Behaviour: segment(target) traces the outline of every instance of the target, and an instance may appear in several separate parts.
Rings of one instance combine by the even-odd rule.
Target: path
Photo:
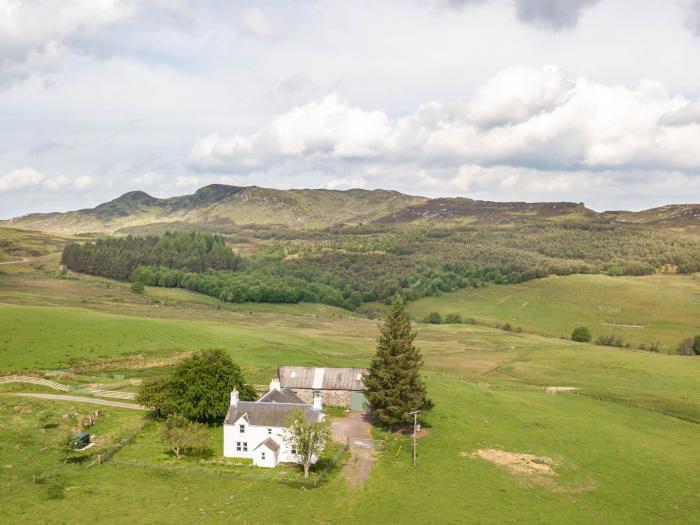
[[[24,263],[31,262],[31,260],[27,258],[23,258],[20,260],[12,261],[0,262],[0,265],[16,264],[20,263]]]
[[[53,394],[27,393],[17,393],[13,395],[42,399],[77,402],[88,403],[106,406],[136,410],[149,410],[145,407],[137,404],[114,401],[84,397],[67,395]]]
[[[371,437],[371,427],[366,414],[353,412],[345,418],[333,419],[331,425],[332,437],[335,442],[348,443],[351,456],[350,460],[343,470],[343,474],[353,485],[362,486],[368,478],[374,461],[374,442]]]
[[[73,386],[66,385],[49,380],[32,376],[23,376],[11,375],[9,376],[0,376],[0,384],[15,383],[25,383],[41,385],[53,389],[67,392],[72,391],[102,397],[131,400],[136,398],[137,394],[133,392],[127,392],[107,390],[101,388],[106,385],[98,384],[93,384]]]

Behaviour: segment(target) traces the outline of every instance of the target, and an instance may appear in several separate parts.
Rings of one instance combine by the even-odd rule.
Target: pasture
[[[151,523],[256,523],[270,519],[286,523],[465,523],[691,523],[700,512],[696,489],[700,484],[700,443],[697,438],[700,409],[700,359],[583,344],[535,334],[508,332],[487,326],[417,324],[418,344],[423,349],[429,394],[437,406],[423,418],[428,434],[419,441],[418,467],[411,468],[410,438],[390,435],[365,486],[354,489],[338,474],[316,487],[302,488],[273,479],[251,479],[226,473],[227,466],[210,468],[199,460],[216,460],[220,449],[207,458],[190,458],[181,464],[171,459],[149,425],[107,463],[87,469],[62,461],[54,448],[63,430],[42,427],[44,414],[81,413],[90,406],[12,396],[11,391],[39,391],[28,385],[2,388],[0,395],[0,521],[23,523],[86,522],[98,516],[102,523],[142,522],[145,510]],[[267,383],[278,364],[366,366],[373,353],[379,323],[335,308],[315,305],[229,305],[185,291],[147,288],[143,295],[131,293],[127,284],[96,278],[65,279],[54,272],[28,269],[0,276],[0,371],[16,369],[27,372],[58,368],[74,376],[74,382],[117,382],[159,373],[185,352],[218,347],[226,349],[252,382]],[[542,473],[524,472],[474,456],[475,451],[494,450],[536,456],[549,469]],[[96,433],[109,435],[115,428],[128,429],[142,421],[142,413],[110,408]],[[547,385],[576,386],[577,392],[553,395],[543,392]],[[51,472],[45,483],[32,483],[34,473]],[[487,293],[516,287],[492,287],[474,292]],[[379,428],[375,438],[388,437]]]
[[[639,277],[610,277],[603,275],[587,275],[555,276],[507,286],[490,285],[479,289],[469,289],[417,300],[409,304],[409,310],[417,320],[434,311],[444,316],[450,313],[459,313],[464,319],[473,318],[478,322],[492,325],[509,323],[513,328],[520,326],[526,331],[556,337],[569,337],[576,326],[588,326],[594,338],[606,334],[618,335],[633,346],[661,342],[661,352],[673,352],[682,339],[700,334],[700,275],[675,275],[659,274]]]

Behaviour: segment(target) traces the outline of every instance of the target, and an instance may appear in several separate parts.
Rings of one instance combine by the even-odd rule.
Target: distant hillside
[[[128,192],[118,198],[93,208],[63,213],[32,214],[5,221],[5,225],[19,228],[66,233],[99,232],[109,233],[124,228],[150,225],[154,223],[193,224],[222,229],[232,228],[238,225],[263,224],[277,224],[297,228],[321,228],[336,224],[366,222],[391,214],[405,207],[423,202],[428,199],[403,194],[393,191],[356,189],[341,191],[317,189],[279,190],[256,187],[241,187],[222,185],[211,185],[198,189],[194,194],[163,199],[153,197],[141,191]]]
[[[387,227],[438,222],[445,225],[496,225],[538,222],[578,222],[637,225],[663,229],[673,229],[700,234],[700,205],[670,205],[639,212],[620,211],[596,212],[585,207],[582,203],[562,202],[545,202],[541,203],[480,201],[467,198],[428,198],[403,194],[395,191],[353,189],[344,191],[317,189],[276,190],[253,186],[243,187],[214,184],[199,189],[193,194],[162,199],[153,197],[142,191],[133,191],[93,208],[61,213],[30,214],[0,223],[17,228],[63,233],[161,232],[168,229],[185,230],[195,226],[202,230],[223,232],[253,225],[279,225],[297,230],[325,228],[331,226],[372,222],[378,226]]]
[[[465,198],[437,198],[406,207],[390,215],[380,218],[377,222],[386,223],[449,221],[467,223],[490,224],[499,224],[529,222],[536,220],[584,220],[595,221],[599,219],[599,214],[586,208],[583,204],[564,202],[529,203],[521,202],[495,202],[474,200]]]

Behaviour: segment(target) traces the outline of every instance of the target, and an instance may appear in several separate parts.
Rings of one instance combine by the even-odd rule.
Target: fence
[[[95,459],[85,466],[84,468],[90,468],[95,465],[104,463],[110,460],[115,453],[128,444],[133,441],[145,426],[147,422],[143,421],[137,427],[124,436],[116,443],[107,449],[107,450],[96,455]]]

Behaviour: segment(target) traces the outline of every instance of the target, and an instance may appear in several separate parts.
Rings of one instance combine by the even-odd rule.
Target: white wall
[[[243,418],[233,425],[224,424],[224,457],[230,457],[253,458],[255,448],[269,437],[273,438],[280,446],[278,453],[278,462],[298,462],[298,457],[291,455],[291,449],[286,442],[285,439],[287,432],[283,427],[272,427],[272,433],[268,435],[268,427],[249,425]],[[236,447],[236,441],[247,442],[248,446],[248,452],[237,452]],[[240,433],[239,428],[239,424],[245,424],[245,433]],[[314,458],[314,464],[317,458]],[[266,454],[266,462],[268,454]]]

